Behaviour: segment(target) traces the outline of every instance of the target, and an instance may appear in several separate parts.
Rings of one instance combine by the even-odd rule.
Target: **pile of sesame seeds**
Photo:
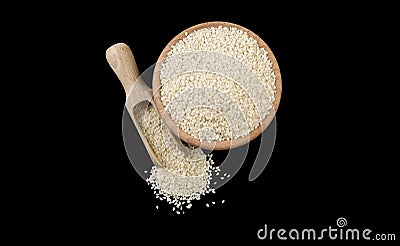
[[[166,201],[173,206],[173,210],[178,214],[184,213],[184,209],[191,209],[193,200],[200,200],[201,196],[210,193],[215,193],[215,190],[210,185],[213,172],[220,172],[219,167],[213,166],[212,155],[207,155],[199,148],[192,146],[181,148],[172,134],[163,123],[154,107],[150,104],[138,104],[133,111],[144,134],[157,159],[164,165],[163,167],[153,166],[150,171],[150,175],[146,181],[154,191],[155,197],[162,201]]]
[[[263,119],[269,114],[275,99],[276,88],[275,83],[275,76],[267,51],[259,46],[256,40],[245,32],[236,28],[219,26],[200,29],[190,33],[185,33],[185,37],[172,46],[162,64],[160,76],[161,88],[160,92],[162,101],[166,110],[181,129],[188,134],[201,141],[221,141],[235,139],[246,136],[260,125]]]

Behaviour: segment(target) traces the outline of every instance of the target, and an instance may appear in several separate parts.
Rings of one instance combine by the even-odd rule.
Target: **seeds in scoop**
[[[192,207],[191,201],[198,200],[207,193],[216,191],[210,187],[212,174],[216,169],[213,165],[214,163],[210,156],[205,155],[200,148],[195,148],[189,147],[183,150],[179,148],[175,139],[163,123],[155,109],[151,104],[143,103],[136,105],[133,111],[148,142],[158,160],[164,164],[163,168],[157,166],[153,166],[150,171],[150,175],[146,181],[154,191],[155,196],[160,200],[166,200],[169,204],[173,205],[173,211],[179,213],[185,203],[188,209]]]

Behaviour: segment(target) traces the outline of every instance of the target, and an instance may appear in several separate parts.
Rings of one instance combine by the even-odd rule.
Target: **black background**
[[[395,17],[390,12],[390,8],[370,6],[347,7],[339,6],[286,6],[265,8],[249,2],[246,8],[239,6],[233,10],[224,8],[212,11],[212,5],[204,9],[189,6],[187,11],[174,10],[173,6],[161,7],[159,12],[151,8],[126,8],[121,5],[110,5],[101,11],[89,8],[79,9],[65,16],[66,22],[59,22],[57,35],[65,42],[58,44],[66,63],[64,70],[66,81],[64,90],[72,93],[67,95],[69,102],[64,108],[69,117],[62,118],[68,125],[64,139],[73,143],[61,152],[70,165],[63,168],[71,174],[62,182],[63,186],[56,192],[63,207],[53,213],[53,223],[68,225],[62,233],[64,239],[78,238],[89,242],[122,239],[134,244],[138,239],[171,241],[190,240],[257,241],[257,231],[265,224],[275,228],[321,228],[336,224],[336,219],[343,217],[347,219],[349,228],[369,228],[378,233],[398,233],[398,188],[397,155],[398,141],[394,132],[397,98],[394,89],[396,82],[397,49],[392,48]],[[122,115],[125,96],[121,84],[105,60],[105,50],[115,43],[124,42],[132,48],[140,72],[154,64],[165,45],[179,32],[189,27],[207,21],[228,21],[244,26],[257,34],[269,45],[277,59],[282,73],[283,93],[277,116],[277,140],[271,160],[261,176],[254,183],[247,180],[252,162],[252,153],[240,172],[229,183],[212,195],[197,203],[183,216],[172,213],[170,207],[156,200],[148,186],[134,171],[125,153],[122,137]],[[226,200],[226,204],[205,208],[205,202]],[[251,143],[251,149],[257,149],[257,139]]]

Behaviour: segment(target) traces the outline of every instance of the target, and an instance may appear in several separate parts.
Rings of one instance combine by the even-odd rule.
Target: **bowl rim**
[[[199,146],[204,149],[213,150],[225,150],[239,147],[248,143],[258,136],[267,128],[274,118],[279,106],[282,92],[282,80],[279,65],[272,51],[269,47],[257,34],[246,28],[237,24],[221,21],[214,21],[198,24],[190,27],[177,34],[163,49],[157,61],[153,74],[152,84],[153,92],[153,98],[154,104],[165,125],[169,128],[172,133],[184,141],[195,146]],[[275,87],[276,85],[275,99],[270,110],[268,115],[263,119],[260,125],[246,136],[235,139],[220,141],[209,142],[205,141],[201,142],[197,139],[182,130],[174,121],[168,112],[165,111],[161,98],[161,93],[160,91],[161,87],[160,74],[163,61],[166,59],[168,53],[176,43],[185,37],[190,33],[200,29],[212,27],[220,27],[218,26],[227,27],[234,27],[247,33],[251,37],[255,39],[260,47],[265,49],[268,53],[267,55],[272,64],[272,69],[275,74]]]

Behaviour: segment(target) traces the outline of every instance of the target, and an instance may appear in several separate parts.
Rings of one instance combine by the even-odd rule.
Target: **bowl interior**
[[[196,25],[186,29],[174,37],[166,46],[161,53],[159,57],[154,71],[152,83],[154,98],[153,96],[154,103],[158,111],[164,122],[174,134],[184,141],[196,146],[201,146],[201,148],[212,150],[222,150],[239,147],[249,142],[261,134],[268,126],[274,117],[280,102],[282,87],[281,75],[277,61],[271,50],[265,42],[261,38],[251,31],[239,25],[227,22],[221,22],[218,21],[214,22],[208,22]],[[211,27],[219,27],[217,26],[228,27],[234,27],[247,33],[251,37],[255,39],[260,47],[265,49],[268,53],[268,57],[272,63],[272,68],[276,76],[275,81],[276,86],[275,99],[272,105],[273,106],[269,113],[262,121],[259,127],[250,132],[249,135],[235,139],[223,141],[207,142],[201,142],[197,139],[183,131],[174,121],[171,117],[168,112],[165,111],[164,106],[161,100],[161,95],[160,91],[161,85],[160,76],[161,66],[172,46],[185,37],[185,33],[190,33],[196,30]]]

